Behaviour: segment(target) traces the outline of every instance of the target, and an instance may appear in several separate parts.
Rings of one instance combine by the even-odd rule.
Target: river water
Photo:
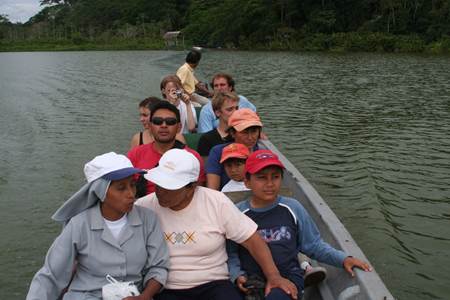
[[[388,54],[333,54],[270,52],[232,52],[210,51],[205,53],[197,72],[200,78],[209,80],[215,72],[224,71],[232,73],[237,82],[236,89],[257,105],[270,139],[300,170],[333,209],[361,247],[395,297],[399,299],[448,299],[450,295],[450,130],[450,57]],[[0,53],[0,299],[24,299],[32,275],[41,267],[45,253],[61,227],[49,219],[58,206],[83,184],[82,165],[96,155],[109,151],[126,153],[131,135],[140,129],[136,107],[140,100],[151,95],[159,95],[159,82],[164,75],[174,72],[184,59],[184,52],[145,51],[131,52],[116,52]]]

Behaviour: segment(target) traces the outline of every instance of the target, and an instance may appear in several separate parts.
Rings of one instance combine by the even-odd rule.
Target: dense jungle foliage
[[[43,9],[24,24],[12,24],[5,15],[0,15],[0,50],[31,50],[110,49],[159,49],[165,47],[162,35],[167,31],[181,30],[187,45],[197,45],[211,47],[250,49],[357,51],[445,52],[450,50],[450,0],[243,0],[161,0],[41,0]]]

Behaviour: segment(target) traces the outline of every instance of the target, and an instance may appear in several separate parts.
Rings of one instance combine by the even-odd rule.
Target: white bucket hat
[[[137,173],[145,173],[145,171],[134,167],[130,161],[126,156],[113,152],[109,152],[96,157],[84,165],[84,173],[86,178],[89,183],[101,177],[107,180],[117,180],[125,178]]]
[[[171,149],[162,155],[158,166],[148,171],[144,176],[148,180],[165,189],[172,190],[180,189],[190,183],[198,181],[200,170],[200,161],[191,153],[182,149]]]
[[[110,152],[95,157],[95,158],[85,164],[84,169],[85,176],[88,182],[66,201],[55,213],[51,218],[60,222],[68,222],[72,217],[96,204],[99,201],[104,201],[111,181],[125,178],[137,173],[145,173],[145,171],[134,167],[126,156],[114,153],[115,152]]]

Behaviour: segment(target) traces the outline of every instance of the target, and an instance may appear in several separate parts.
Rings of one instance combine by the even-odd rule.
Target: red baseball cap
[[[248,149],[245,145],[238,143],[232,143],[223,148],[222,154],[221,156],[220,163],[222,163],[228,159],[230,158],[234,158],[247,159],[249,155],[250,154]]]
[[[268,166],[278,166],[284,169],[284,166],[276,154],[269,150],[256,150],[250,155],[246,161],[245,168],[245,172],[248,173],[253,174],[258,172],[262,169]]]

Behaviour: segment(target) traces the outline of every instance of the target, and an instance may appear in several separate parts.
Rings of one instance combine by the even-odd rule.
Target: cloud
[[[9,20],[14,23],[16,22],[20,22],[24,23],[29,20],[29,18],[33,16],[41,10],[40,4],[40,0],[0,0],[0,14],[7,15]]]

